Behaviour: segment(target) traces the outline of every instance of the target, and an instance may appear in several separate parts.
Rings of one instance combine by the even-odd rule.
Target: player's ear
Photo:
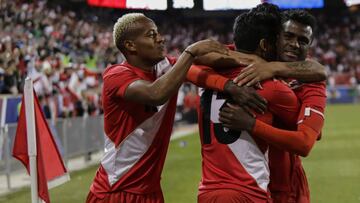
[[[135,43],[131,40],[126,40],[125,39],[124,44],[125,49],[129,51],[130,52],[134,52],[136,51],[136,47]]]
[[[269,46],[266,40],[266,38],[265,40],[264,38],[260,40],[259,45],[260,49],[264,52],[266,52],[267,51],[269,47],[267,46]]]

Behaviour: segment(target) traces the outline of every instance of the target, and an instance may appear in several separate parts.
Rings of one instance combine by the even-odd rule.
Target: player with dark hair
[[[103,75],[104,83],[102,92],[104,113],[105,143],[105,152],[87,198],[87,202],[131,202],[160,203],[164,201],[160,185],[160,178],[172,129],[176,106],[177,91],[186,76],[187,72],[195,57],[215,51],[224,55],[228,52],[227,48],[216,41],[210,40],[199,41],[187,47],[177,61],[164,56],[164,38],[157,32],[157,27],[153,21],[140,13],[132,13],[121,16],[114,26],[113,36],[116,47],[122,52],[126,59],[124,63],[111,66],[106,69]]]
[[[300,56],[293,62],[280,62],[258,63],[244,69],[244,73],[240,76],[244,81],[253,84],[261,80],[261,77],[266,78],[277,76],[296,78],[300,81],[307,82],[321,81],[325,79],[326,75],[324,67],[314,60],[308,59],[305,61],[295,61],[298,60],[304,60],[306,55],[301,51],[305,49],[295,50],[295,53]],[[280,184],[274,184],[270,184],[270,188],[274,188],[274,196],[275,202],[285,202],[290,201],[305,202],[309,202],[309,194],[306,179],[301,164],[295,164],[291,166],[297,166],[292,175],[297,177],[283,176],[288,170],[292,171],[292,167],[286,167],[286,161],[285,164],[271,164],[274,166],[279,166],[279,176],[273,175],[271,181]],[[316,134],[318,136],[323,124],[323,119],[321,116],[325,106],[325,83],[302,84],[302,88],[294,90],[304,104],[302,107],[302,112],[299,114],[301,119],[305,115],[307,122],[312,124]],[[313,132],[300,127],[297,132],[285,131],[267,131],[270,130],[264,127],[262,133],[265,134],[265,139],[271,143],[274,142],[276,146],[294,153],[306,156],[312,148],[315,136],[310,136],[310,140],[306,137]],[[212,72],[209,68],[193,66],[188,73],[192,75],[194,81],[198,77],[204,81],[209,88],[217,88],[218,91],[224,91],[231,94],[228,87],[233,86],[231,81]],[[219,57],[213,54],[209,54],[201,58],[209,59],[216,58],[215,63],[210,60],[210,65],[217,66],[233,66],[248,60],[256,63],[259,59],[251,55],[240,53],[238,56],[235,54],[230,54],[231,57]],[[295,16],[291,18],[305,18],[301,22],[307,22],[311,28],[311,35],[308,39],[304,39],[304,33],[300,36],[295,35],[297,43],[302,43],[301,49],[307,44],[306,41],[312,41],[312,30],[315,29],[313,17],[307,13],[301,10],[294,10],[285,12],[285,16]],[[285,33],[291,36],[285,36],[283,31],[280,37],[289,39],[278,39],[278,43],[285,43],[294,39],[291,33]],[[279,50],[279,54],[293,56],[292,49],[287,48]],[[283,139],[283,133],[292,133],[289,139]],[[284,45],[278,44],[278,47],[288,47]],[[284,17],[283,26],[285,22],[289,20]],[[216,84],[212,81],[223,81]],[[237,118],[248,118],[246,117],[237,116]],[[272,127],[272,130],[280,130],[278,129]],[[313,112],[310,117],[309,111]],[[278,185],[281,190],[276,189]],[[246,119],[242,119],[245,124]],[[284,30],[289,29],[285,26]],[[220,87],[219,83],[224,85]],[[301,163],[298,159],[297,163]],[[300,119],[301,123],[304,120]],[[246,113],[241,111],[244,115]],[[314,113],[317,112],[318,116]]]
[[[199,189],[198,202],[271,202],[271,198],[268,190],[269,179],[270,181],[267,155],[268,151],[268,144],[260,139],[254,138],[245,131],[236,131],[224,129],[222,125],[219,121],[219,111],[232,102],[227,95],[221,92],[217,92],[207,89],[201,94],[201,106],[199,110],[199,124],[202,147],[202,177]],[[257,6],[267,10],[269,12],[261,12],[253,9],[246,13],[241,14],[235,21],[234,28],[235,33],[241,30],[242,34],[236,33],[234,37],[237,51],[241,51],[249,53],[253,53],[267,60],[274,60],[276,36],[278,35],[281,28],[281,23],[280,12],[277,6],[265,3]],[[262,83],[263,89],[256,91],[268,101],[268,111],[263,114],[257,114],[258,118],[264,122],[271,124],[275,118],[280,120],[291,128],[295,128],[299,107],[300,105],[294,93],[285,84],[280,81],[269,80]],[[233,78],[240,72],[242,67],[231,69],[220,72],[228,78]]]
[[[264,6],[268,4],[262,4],[264,5],[253,8],[250,12],[254,12],[254,15],[250,15],[240,16],[235,19],[235,22],[233,27],[234,41],[235,46],[238,52],[249,53],[254,53],[257,48],[260,45],[252,42],[259,42],[261,46],[265,46],[261,40],[262,39],[266,39],[269,45],[275,44],[277,37],[274,33],[278,33],[281,28],[278,24],[278,20],[281,19],[281,14],[277,12],[278,7],[272,6]],[[276,57],[275,50],[266,50],[265,54],[273,54],[262,58],[269,59],[273,59]],[[267,47],[262,47],[265,49],[270,49],[274,48],[272,45]],[[269,14],[274,15],[269,18]]]
[[[306,59],[309,48],[313,40],[313,34],[316,28],[316,19],[310,14],[303,10],[289,10],[283,12],[282,20],[283,28],[277,41],[278,55],[278,60],[288,63],[273,62],[253,64],[242,70],[242,74],[235,78],[234,82],[239,84],[240,86],[246,84],[247,86],[251,86],[262,80],[274,77],[276,76],[286,78],[294,78],[299,80],[302,82],[316,82],[326,80],[326,75],[325,68],[312,59]],[[295,39],[299,42],[296,46],[300,46],[294,51],[291,41]],[[302,27],[305,25],[307,26],[306,30]],[[301,36],[298,36],[297,32],[300,32]]]
[[[241,130],[248,130],[252,135],[263,139],[274,146],[270,148],[269,153],[271,177],[270,188],[274,202],[285,203],[289,202],[306,203],[310,202],[310,194],[308,185],[304,171],[299,156],[307,156],[318,138],[319,140],[324,122],[324,113],[326,102],[326,89],[325,82],[311,83],[301,83],[298,81],[294,80],[289,83],[302,104],[298,120],[298,124],[297,131],[291,131],[281,130],[264,123],[257,119],[256,120],[240,109],[223,109],[238,116],[228,122],[224,121],[224,125],[230,128]],[[300,61],[305,60],[313,37],[313,31],[315,28],[315,20],[313,16],[307,12],[302,10],[284,11],[283,27],[278,39],[277,45],[280,61]],[[244,73],[239,77],[245,81],[256,81],[271,78],[277,70],[269,63],[268,65],[260,64],[256,64],[250,68],[244,69]],[[294,75],[298,71],[305,71],[307,64],[300,62],[296,62],[304,66],[304,70],[294,70]],[[229,120],[228,116],[224,113],[220,118]]]

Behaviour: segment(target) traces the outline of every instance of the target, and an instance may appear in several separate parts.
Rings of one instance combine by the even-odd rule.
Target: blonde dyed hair
[[[113,39],[114,43],[119,50],[121,51],[124,49],[123,42],[131,27],[137,21],[144,18],[147,18],[144,14],[140,13],[128,13],[130,14],[126,14],[120,17],[114,25],[113,30]]]

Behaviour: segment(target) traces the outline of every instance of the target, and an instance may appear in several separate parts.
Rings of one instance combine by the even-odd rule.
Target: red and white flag
[[[35,134],[36,144],[34,149],[36,149],[34,153],[36,158],[36,170],[35,177],[37,173],[37,180],[32,181],[32,188],[34,181],[37,188],[38,197],[46,203],[50,202],[48,189],[61,184],[69,180],[69,176],[61,158],[60,154],[42,111],[35,93],[34,91],[33,101],[34,109],[32,114],[35,122],[31,121],[30,123],[35,123]],[[26,109],[28,105],[25,105],[25,100],[23,95],[22,102],[17,128],[16,135],[13,147],[13,156],[22,162],[27,169],[29,174],[35,174],[30,172],[31,168],[28,146],[29,147],[27,135],[29,131],[27,131],[27,118],[26,114],[28,114]]]

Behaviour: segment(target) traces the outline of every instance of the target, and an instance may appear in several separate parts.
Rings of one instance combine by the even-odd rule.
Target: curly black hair
[[[301,10],[297,9],[295,10],[287,10],[283,12],[283,23],[288,22],[286,21],[292,20],[302,24],[307,25],[311,27],[314,32],[316,28],[316,20],[314,16],[305,10]]]
[[[240,50],[250,52],[254,52],[257,48],[261,39],[265,39],[269,42],[275,44],[277,36],[281,29],[282,20],[281,16],[281,12],[278,6],[271,4],[267,3],[263,3],[245,13],[240,14],[235,20],[233,28],[234,38],[234,42],[237,50]]]

